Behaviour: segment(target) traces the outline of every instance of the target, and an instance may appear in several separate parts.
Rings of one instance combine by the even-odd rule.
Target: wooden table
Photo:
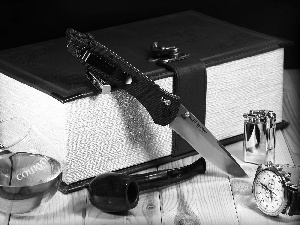
[[[140,194],[140,199],[137,207],[124,214],[107,214],[93,207],[89,201],[86,189],[71,194],[65,195],[59,192],[46,204],[29,213],[24,214],[14,215],[0,213],[0,224],[3,225],[64,225],[77,225],[134,224],[138,225],[147,224],[172,224],[176,225],[191,224],[228,224],[232,225],[237,224],[300,224],[300,216],[296,216],[290,217],[286,215],[281,215],[277,217],[269,217],[262,214],[256,206],[252,192],[252,182],[256,166],[242,162],[242,142],[240,142],[226,146],[226,148],[237,160],[246,171],[250,177],[245,179],[233,178],[218,169],[208,162],[206,173],[195,177],[182,183],[153,191],[145,192]],[[299,135],[300,131],[299,116],[300,96],[297,88],[300,87],[300,70],[287,70],[284,75],[284,119],[290,122],[290,126],[282,131],[276,131],[276,163],[282,163],[295,164],[300,166],[300,146]],[[158,169],[163,169],[187,165],[196,160],[200,156],[193,156],[175,162],[160,166]]]

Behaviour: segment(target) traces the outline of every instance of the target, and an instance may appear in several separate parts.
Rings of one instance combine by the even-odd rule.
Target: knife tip
[[[226,168],[228,173],[234,177],[239,178],[249,178],[248,174],[247,174],[241,166],[236,163],[237,164],[232,164],[232,165]]]
[[[230,174],[233,176],[239,178],[249,178],[248,174],[246,174],[244,170],[241,168],[241,169],[237,171],[237,170]]]

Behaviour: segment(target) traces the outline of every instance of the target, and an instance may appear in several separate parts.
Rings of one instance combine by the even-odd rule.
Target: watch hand
[[[163,126],[168,125],[183,138],[198,152],[217,167],[230,174],[239,177],[248,177],[245,172],[231,155],[217,140],[205,126],[191,113],[180,103],[179,97],[162,89],[149,78],[115,53],[96,41],[90,34],[84,34],[68,28],[67,33],[68,42],[67,47],[70,53],[80,61],[85,67],[88,72],[88,77],[96,87],[100,86],[98,81],[104,81],[110,85],[124,90],[138,100],[146,109],[155,123]]]
[[[275,194],[275,197],[278,197],[276,193],[268,188],[267,185],[266,185],[261,182],[260,181],[260,185],[266,190],[270,192],[270,196],[271,200],[272,201],[274,197],[273,197]]]
[[[268,185],[266,185],[261,182],[259,184],[267,191],[271,194],[270,195],[271,201],[272,199],[272,191],[266,186]]]
[[[267,185],[266,185],[261,182],[259,183],[264,189],[269,190],[267,187]]]

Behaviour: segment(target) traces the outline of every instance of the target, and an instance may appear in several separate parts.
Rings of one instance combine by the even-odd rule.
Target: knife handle
[[[101,80],[112,86],[116,86],[118,88],[123,89],[138,100],[147,110],[155,123],[163,126],[167,125],[173,121],[177,115],[180,105],[180,98],[162,89],[149,78],[137,69],[115,53],[110,50],[106,47],[95,40],[93,36],[89,34],[84,34],[69,28],[67,31],[68,43],[67,47],[70,53],[78,59],[86,68],[93,77],[97,80]]]
[[[162,89],[158,85],[153,82],[149,82],[148,79],[145,79],[145,75],[137,77],[133,79],[136,80],[125,88],[126,91],[137,99],[147,110],[155,123],[164,126],[170,124],[175,118],[179,109],[180,104],[180,100],[178,96],[173,95]]]

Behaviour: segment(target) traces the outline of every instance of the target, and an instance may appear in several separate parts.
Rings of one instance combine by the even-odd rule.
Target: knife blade
[[[227,150],[222,146],[205,126],[190,112],[180,103],[180,98],[174,94],[170,93],[163,89],[140,71],[118,55],[103,45],[96,41],[94,37],[88,33],[81,33],[73,29],[67,29],[66,34],[68,39],[67,46],[69,52],[83,64],[88,72],[88,77],[97,89],[99,89],[99,80],[124,90],[136,98],[147,110],[155,123],[164,126],[168,125],[183,138],[202,156],[212,163],[217,167],[225,172],[237,177],[246,177],[248,176]]]
[[[168,125],[183,138],[201,155],[212,163],[217,167],[222,170],[234,176],[239,177],[247,177],[247,175],[244,171],[236,161],[231,155],[219,142],[205,126],[190,112],[182,105],[180,106],[177,117]]]

